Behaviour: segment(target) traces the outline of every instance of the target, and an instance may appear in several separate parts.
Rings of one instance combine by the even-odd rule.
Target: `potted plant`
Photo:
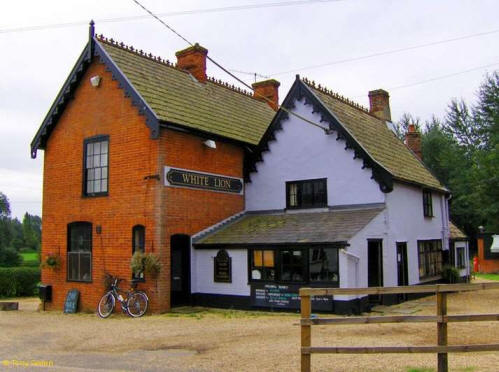
[[[134,275],[138,276],[142,273],[148,274],[153,278],[157,278],[161,270],[161,264],[158,256],[157,256],[152,253],[144,253],[137,250],[132,257],[130,266]]]
[[[41,263],[41,267],[50,269],[55,270],[59,269],[61,265],[61,259],[59,255],[53,253],[49,253],[44,259]]]

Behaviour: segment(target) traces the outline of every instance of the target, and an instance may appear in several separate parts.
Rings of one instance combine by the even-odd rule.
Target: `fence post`
[[[438,292],[437,288],[437,316],[441,317],[437,322],[437,330],[438,346],[447,346],[447,323],[443,321],[443,316],[447,315],[447,293]],[[448,372],[448,353],[438,353],[438,372]]]
[[[311,311],[311,299],[310,295],[301,295],[301,319],[310,319]],[[301,347],[311,347],[311,326],[309,323],[308,325],[302,324],[301,327]],[[304,354],[301,350],[301,372],[311,372],[311,353]]]

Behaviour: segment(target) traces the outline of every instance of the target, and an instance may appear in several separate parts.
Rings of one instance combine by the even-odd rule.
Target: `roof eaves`
[[[39,149],[44,149],[46,140],[50,134],[58,120],[74,90],[81,77],[91,62],[91,58],[90,54],[91,50],[91,41],[85,47],[56,97],[31,143],[31,158],[36,158],[38,148]]]

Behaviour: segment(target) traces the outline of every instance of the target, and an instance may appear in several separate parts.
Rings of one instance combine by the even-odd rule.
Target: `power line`
[[[392,54],[410,50],[418,49],[430,46],[438,45],[451,42],[483,36],[492,34],[499,33],[499,29],[478,33],[447,39],[406,47],[371,54],[350,58],[343,59],[319,64],[306,66],[299,68],[292,69],[284,71],[276,72],[269,74],[271,76],[283,75],[286,74],[299,72],[304,70],[308,70],[328,66],[361,60],[371,58]]]
[[[436,77],[412,83],[395,86],[387,88],[387,90],[391,91],[410,87],[427,83],[440,80],[470,72],[481,70],[490,67],[494,66],[499,65],[499,62],[480,66],[464,70],[449,74],[443,75]],[[354,98],[358,98],[366,96],[365,94],[361,95],[354,96]]]
[[[188,10],[160,13],[156,14],[160,17],[169,17],[199,14],[205,14],[221,12],[230,12],[256,9],[269,8],[286,7],[304,5],[310,5],[316,3],[322,3],[346,1],[347,0],[296,0],[294,1],[288,1],[259,4],[249,4],[234,6]],[[73,27],[76,26],[87,25],[89,21],[76,21],[74,22],[59,23],[43,25],[38,25],[0,29],[0,33],[9,33],[34,31],[47,29]],[[140,15],[142,16],[129,16],[109,18],[100,19],[96,19],[96,22],[101,23],[108,23],[132,21],[140,20],[149,18],[149,16]]]
[[[148,13],[150,15],[171,31],[174,33],[188,44],[193,46],[193,43],[188,40],[176,31],[151,11],[148,9],[137,0],[131,0],[135,3]],[[253,87],[249,85],[245,82],[233,74],[209,56],[205,57],[223,71],[240,83],[255,93]],[[314,122],[282,106],[278,105],[278,107],[287,113],[301,119],[302,120],[325,131],[328,129],[321,125]],[[260,98],[264,99],[266,102],[274,104],[271,100],[264,96],[260,94]]]

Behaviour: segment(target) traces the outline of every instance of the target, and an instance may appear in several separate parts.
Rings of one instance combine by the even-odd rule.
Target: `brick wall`
[[[132,229],[135,224],[146,226],[146,251],[158,254],[162,263],[162,270],[157,280],[148,279],[138,287],[146,290],[151,301],[150,308],[153,312],[167,311],[170,307],[170,239],[173,234],[193,234],[244,209],[244,196],[163,186],[163,165],[239,177],[243,176],[243,150],[235,145],[217,141],[217,149],[209,149],[201,143],[205,140],[189,134],[163,129],[159,140],[151,140],[145,120],[106,70],[103,64],[94,62],[84,75],[72,101],[68,104],[46,145],[44,167],[42,256],[52,253],[60,254],[63,266],[57,271],[42,269],[42,282],[53,286],[53,301],[46,304],[46,309],[61,310],[68,290],[75,288],[80,291],[80,310],[94,311],[104,291],[103,279],[106,272],[128,280],[132,277],[130,268]],[[109,196],[82,197],[83,139],[97,135],[109,135]],[[70,282],[66,281],[67,224],[78,221],[91,222],[93,227],[92,262],[92,283]],[[103,77],[101,84],[97,89],[91,86],[89,80],[95,74]],[[143,180],[146,175],[161,174],[161,181],[154,179]],[[102,234],[96,234],[96,225],[102,226]],[[129,283],[125,282],[122,287],[126,288]]]
[[[127,280],[131,278],[130,261],[132,250],[132,227],[137,224],[146,226],[146,252],[156,246],[155,222],[158,217],[155,207],[155,196],[160,186],[158,180],[144,180],[144,176],[158,173],[158,140],[152,140],[143,116],[138,115],[138,111],[106,70],[103,64],[94,62],[84,75],[74,97],[67,106],[47,143],[44,163],[42,256],[51,253],[61,254],[62,266],[58,271],[42,270],[42,283],[53,285],[53,302],[47,305],[47,309],[62,309],[65,296],[70,289],[75,288],[80,291],[80,309],[94,311],[103,292],[103,276],[107,272]],[[109,196],[93,197],[82,197],[83,139],[97,135],[109,135]],[[70,282],[66,281],[67,224],[77,221],[91,222],[93,227],[92,262],[92,283]],[[93,88],[89,81],[90,77],[98,74],[103,78],[99,88]],[[158,308],[158,299],[151,295],[153,308]],[[97,235],[96,225],[102,226],[102,233]],[[142,286],[150,291],[151,282]]]

